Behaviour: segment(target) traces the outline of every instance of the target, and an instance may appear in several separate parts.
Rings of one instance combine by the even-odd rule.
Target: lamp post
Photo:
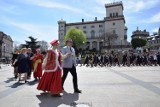
[[[120,38],[121,42],[121,52],[122,50],[122,38]]]
[[[103,39],[101,40],[102,44],[101,51],[102,51],[104,47],[103,48],[104,44],[104,40]]]
[[[109,46],[108,44],[108,49],[109,51],[111,47],[110,40],[110,34],[108,38]]]

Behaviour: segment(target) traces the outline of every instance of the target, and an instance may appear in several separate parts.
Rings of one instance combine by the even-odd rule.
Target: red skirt
[[[42,63],[39,63],[37,67],[36,73],[35,71],[33,74],[34,78],[41,77],[42,77]]]
[[[44,72],[44,73],[41,79],[40,80],[40,81],[37,87],[38,90],[41,90],[50,92],[52,94],[57,94],[62,93],[62,82],[61,77],[62,73],[61,75],[61,71],[58,67],[57,71],[53,72]]]

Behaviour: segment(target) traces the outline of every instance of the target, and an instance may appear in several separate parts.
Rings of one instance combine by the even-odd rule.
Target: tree
[[[84,44],[86,41],[86,36],[83,32],[83,31],[80,30],[75,28],[76,27],[71,27],[67,32],[64,39],[64,43],[65,42],[67,41],[65,40],[72,39],[73,43],[73,47],[77,50],[79,47],[80,49],[80,46],[84,45]]]
[[[102,32],[102,36],[101,34],[99,39],[102,39],[104,43],[103,45],[105,48],[106,44],[105,44],[106,42],[108,46],[107,46],[109,50],[111,48],[112,42],[118,38],[117,34],[116,34],[112,32],[104,32],[103,34]]]
[[[26,40],[26,42],[25,40],[26,44],[22,44],[22,47],[31,48],[34,53],[35,53],[35,49],[40,47],[40,45],[37,45],[37,40],[36,42],[37,39],[31,36],[27,37],[31,40],[29,41]]]
[[[147,42],[147,40],[140,38],[133,38],[131,41],[132,46],[135,50],[137,47],[141,47],[146,46]]]

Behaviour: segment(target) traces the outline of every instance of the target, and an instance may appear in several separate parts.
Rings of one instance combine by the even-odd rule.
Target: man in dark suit
[[[68,72],[70,72],[73,78],[73,82],[74,90],[75,93],[81,93],[81,90],[78,89],[77,73],[76,70],[76,62],[75,51],[73,47],[72,46],[72,40],[70,39],[66,41],[66,47],[65,45],[62,49],[62,53],[64,56],[68,56],[64,58],[62,62],[63,71],[62,82],[62,87],[63,87],[65,80],[67,76]]]
[[[32,52],[31,48],[29,48],[27,49],[27,53],[29,60],[28,58],[29,70],[27,73],[27,77],[29,80],[31,76],[32,64],[32,60],[31,60],[34,54]]]

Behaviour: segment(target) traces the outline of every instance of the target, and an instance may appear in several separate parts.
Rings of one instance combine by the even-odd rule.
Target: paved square
[[[77,70],[79,87],[82,91],[82,94],[77,94],[73,93],[72,76],[69,74],[65,82],[63,96],[60,98],[56,98],[49,95],[51,94],[41,92],[36,89],[38,83],[33,81],[34,79],[29,80],[29,83],[24,84],[24,82],[18,83],[13,78],[13,68],[9,66],[2,66],[2,69],[0,69],[0,107],[70,107],[74,104],[88,105],[91,107],[159,107],[160,103],[160,66],[149,66],[141,67],[143,66],[127,67],[92,67],[94,68],[82,66],[83,67],[77,67]]]

